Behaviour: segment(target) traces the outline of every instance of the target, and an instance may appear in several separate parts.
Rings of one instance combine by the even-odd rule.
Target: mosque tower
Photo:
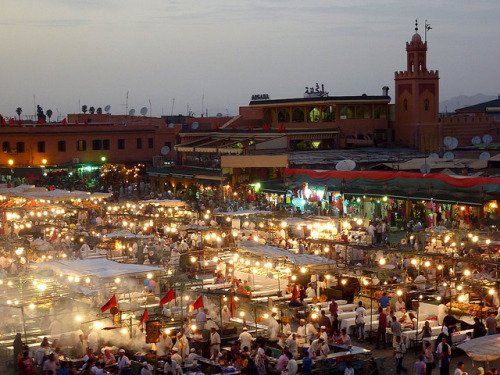
[[[422,152],[429,152],[436,151],[441,144],[439,134],[439,74],[437,70],[427,70],[427,40],[423,41],[418,31],[418,22],[415,21],[415,32],[410,41],[406,43],[407,61],[407,67],[405,71],[395,72],[395,105],[396,115],[394,128],[395,132],[394,137],[397,144],[418,148]],[[427,32],[430,28],[426,22],[425,27]]]

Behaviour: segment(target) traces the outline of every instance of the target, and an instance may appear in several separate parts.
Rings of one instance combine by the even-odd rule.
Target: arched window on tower
[[[429,111],[430,107],[430,103],[428,99],[425,99],[424,102],[424,107],[425,111]]]
[[[407,99],[404,99],[403,102],[403,107],[404,111],[407,111],[408,109],[408,103]]]

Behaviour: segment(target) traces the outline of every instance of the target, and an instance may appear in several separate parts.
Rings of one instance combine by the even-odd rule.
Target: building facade
[[[86,163],[101,163],[105,162],[120,163],[151,162],[156,156],[174,160],[176,156],[174,146],[177,142],[177,136],[181,127],[177,125],[167,125],[162,118],[154,118],[100,114],[70,114],[63,123],[25,124],[21,123],[0,127],[0,138],[3,151],[0,155],[0,165],[23,166],[64,165]],[[169,152],[162,156],[161,150],[166,145]]]

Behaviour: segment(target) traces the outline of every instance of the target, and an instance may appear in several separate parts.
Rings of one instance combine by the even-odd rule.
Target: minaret
[[[422,151],[429,152],[437,150],[440,144],[438,125],[439,105],[439,76],[438,71],[427,70],[427,41],[423,42],[418,30],[418,22],[415,20],[415,32],[410,41],[406,43],[407,63],[407,70],[395,72],[395,105],[396,109],[395,138],[396,143],[417,148]]]

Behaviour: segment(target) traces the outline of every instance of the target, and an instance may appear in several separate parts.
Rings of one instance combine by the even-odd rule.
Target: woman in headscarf
[[[267,367],[268,359],[266,356],[263,348],[259,347],[257,351],[257,353],[255,357],[255,364],[257,368],[258,374],[259,375],[267,375]]]

